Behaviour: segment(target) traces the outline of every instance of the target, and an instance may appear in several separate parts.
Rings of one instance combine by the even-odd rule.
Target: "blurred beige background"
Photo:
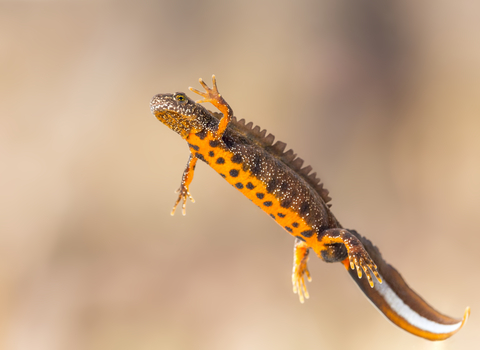
[[[479,2],[347,0],[253,1],[38,1],[0,1],[0,288],[0,345],[2,349],[339,349],[478,349],[480,324],[478,256],[480,240],[480,20]],[[291,288],[292,238],[204,164],[198,164],[191,190],[196,202],[187,204],[187,217],[169,215],[188,155],[186,143],[151,116],[148,103],[155,93],[185,91],[201,77],[208,81],[216,73],[221,91],[238,116],[253,121],[286,142],[320,174],[333,198],[333,210],[345,227],[354,228],[371,239],[418,293],[440,311],[459,318],[468,304],[473,314],[466,327],[449,341],[429,343],[394,327],[369,304],[340,264],[328,265],[313,257],[310,266],[314,281],[308,285],[311,298],[302,306]]]

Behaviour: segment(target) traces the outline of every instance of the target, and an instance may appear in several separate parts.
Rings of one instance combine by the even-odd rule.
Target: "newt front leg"
[[[224,133],[233,116],[233,111],[226,101],[222,97],[217,88],[215,75],[212,75],[213,90],[212,88],[211,90],[201,78],[199,80],[200,83],[206,91],[202,92],[191,87],[188,88],[193,92],[198,94],[204,98],[201,100],[196,101],[196,103],[200,103],[209,102],[213,104],[224,115],[220,121],[218,127],[216,138],[218,140],[220,140]]]
[[[172,217],[173,216],[178,205],[182,200],[182,214],[186,216],[186,204],[187,196],[193,203],[195,202],[189,191],[189,186],[193,179],[194,171],[196,163],[198,158],[197,158],[191,153],[183,174],[181,184],[179,188],[176,192],[179,193],[178,199],[177,199],[171,212]]]

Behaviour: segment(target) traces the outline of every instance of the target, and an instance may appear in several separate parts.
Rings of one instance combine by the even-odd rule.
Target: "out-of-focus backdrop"
[[[379,1],[375,0],[193,1],[4,1],[0,2],[0,345],[2,349],[141,349],[479,349],[480,148],[480,46],[478,42],[480,3],[472,1]],[[354,228],[378,245],[384,256],[419,294],[440,311],[459,318],[469,304],[473,314],[465,328],[450,340],[440,343],[428,343],[393,326],[368,303],[340,264],[326,264],[312,256],[310,266],[314,281],[308,284],[311,298],[302,306],[290,287],[293,239],[205,164],[198,164],[191,190],[197,202],[187,204],[187,217],[169,215],[188,155],[188,145],[151,115],[148,101],[156,93],[186,91],[189,86],[199,87],[198,77],[208,80],[216,73],[220,90],[237,115],[264,127],[291,147],[320,174],[331,194],[334,212],[345,227]]]

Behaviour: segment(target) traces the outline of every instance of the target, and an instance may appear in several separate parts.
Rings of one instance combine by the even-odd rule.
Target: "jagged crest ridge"
[[[264,128],[263,130],[258,126],[254,126],[252,122],[246,123],[245,119],[238,120],[236,117],[233,117],[231,123],[246,136],[262,146],[265,150],[279,159],[306,181],[321,197],[325,203],[330,202],[329,191],[323,187],[323,184],[317,176],[316,172],[311,173],[313,167],[309,166],[302,167],[304,162],[292,149],[285,151],[286,147],[286,143],[278,140],[274,143],[275,139],[274,135],[270,133],[267,136],[267,132]],[[211,112],[215,117],[219,119],[223,116],[221,113]],[[330,208],[331,204],[328,205]]]

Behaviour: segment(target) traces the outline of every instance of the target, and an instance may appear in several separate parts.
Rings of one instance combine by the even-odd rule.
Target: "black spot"
[[[257,176],[261,173],[262,167],[262,161],[260,155],[256,154],[253,159],[252,161],[252,165],[250,171],[251,171],[253,175]]]
[[[286,199],[282,201],[280,205],[282,206],[280,207],[286,208],[290,208],[292,201],[291,199]]]
[[[312,230],[308,230],[301,232],[301,235],[307,238],[311,237],[314,233],[314,231]]]
[[[304,215],[308,213],[310,209],[310,204],[308,202],[304,202],[300,207],[300,210],[299,211],[301,215]]]
[[[276,220],[276,217],[272,214],[270,214],[271,217],[275,220]]]
[[[224,158],[220,157],[216,160],[217,165],[218,164],[224,164],[225,162]]]
[[[281,184],[280,189],[283,193],[284,192],[288,189],[289,186],[287,181],[283,181]]]
[[[250,182],[248,182],[246,186],[247,188],[251,190],[255,188],[255,186]]]
[[[282,218],[284,218],[286,215],[282,213],[277,213],[278,216]]]
[[[264,198],[264,194],[262,193],[256,193],[257,198],[259,199],[263,199]]]
[[[239,154],[235,154],[231,159],[232,162],[238,164],[242,163],[243,159],[241,155]]]
[[[304,242],[305,242],[305,239],[303,237],[299,236],[295,236],[296,238]]]
[[[203,161],[208,163],[205,159],[203,155],[197,152],[195,153],[195,157]]]
[[[195,134],[198,137],[202,140],[205,139],[206,135],[207,137],[207,131],[205,130],[203,130]]]
[[[270,180],[267,185],[267,192],[271,193],[272,192],[274,191],[277,185],[277,180],[278,179],[274,178]]]
[[[221,176],[224,178],[226,178],[226,175],[222,173],[220,173],[220,177]]]
[[[219,145],[219,141],[217,140],[211,140],[209,143],[212,148],[214,148],[218,146]]]
[[[292,228],[291,228],[288,226],[283,227],[286,228],[284,229],[291,233],[292,232],[293,232]]]
[[[189,147],[195,150],[196,151],[200,150],[199,149],[199,146],[188,143]]]
[[[208,153],[210,157],[214,157],[214,152],[213,151],[209,151],[209,153]]]
[[[229,176],[236,177],[239,175],[239,171],[236,169],[231,169],[233,170],[230,170],[229,174],[231,175]]]
[[[271,205],[274,204],[270,201],[266,201],[262,204],[267,207],[273,206]]]
[[[243,189],[244,187],[245,186],[241,183],[239,182],[235,184],[235,188],[236,187],[239,189]]]
[[[292,223],[292,225],[294,228],[298,228],[299,226],[300,225],[296,222]]]

